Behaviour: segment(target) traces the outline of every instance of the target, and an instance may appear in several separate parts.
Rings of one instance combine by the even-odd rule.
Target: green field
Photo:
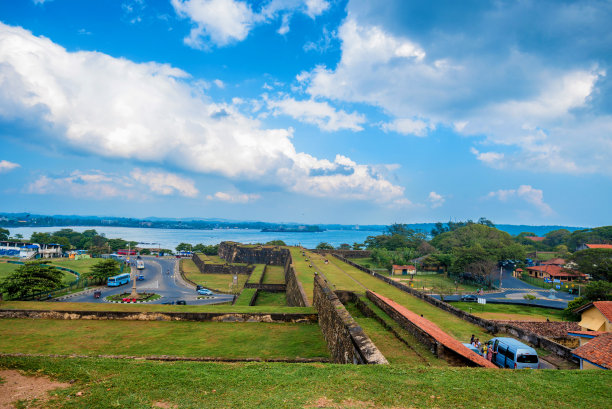
[[[263,291],[259,291],[258,296],[255,303],[256,306],[287,306],[286,295],[284,292],[278,293],[267,292]]]
[[[236,306],[248,307],[253,296],[257,290],[253,288],[247,288],[242,290],[240,294],[236,300],[234,304]]]
[[[254,269],[249,278],[248,281],[250,283],[258,284],[264,272],[265,266],[264,264],[257,264]]]
[[[562,310],[546,308],[507,304],[480,304],[464,302],[452,302],[451,305],[464,311],[470,312],[474,315],[487,319],[496,320],[512,320],[535,321],[544,321],[548,318],[551,321],[563,321]]]
[[[442,274],[435,274],[418,274],[411,278],[404,276],[393,276],[386,274],[391,278],[399,278],[401,283],[414,288],[421,291],[446,294],[455,293],[456,291],[464,293],[467,292],[475,292],[479,289],[476,285],[458,283],[456,287],[454,279],[446,277]]]
[[[263,283],[266,284],[285,284],[285,279],[284,266],[267,265],[265,273]]]
[[[170,355],[191,357],[256,358],[305,358],[328,357],[327,347],[318,325],[310,324],[238,322],[234,323],[174,321],[167,322],[159,321],[50,320],[44,319],[34,321],[27,319],[1,319],[0,324],[0,351],[6,353],[38,353],[43,354],[128,355],[142,356],[153,355]]]
[[[549,370],[529,371],[493,370],[466,368],[417,368],[401,365],[343,365],[321,364],[154,362],[145,361],[98,359],[64,359],[37,357],[2,357],[0,367],[21,370],[25,373],[38,376],[45,375],[72,384],[66,389],[58,390],[53,400],[43,403],[46,408],[109,408],[126,407],[140,409],[155,407],[178,408],[281,408],[285,409],[316,408],[390,409],[395,408],[557,408],[609,408],[612,379],[611,371],[555,371]]]
[[[290,250],[292,257],[293,264],[296,272],[297,278],[301,283],[306,294],[307,298],[311,305],[313,301],[314,279],[314,269],[309,267],[309,263],[304,260],[309,257],[302,256],[302,249],[297,247],[290,247]]]
[[[436,324],[443,330],[460,341],[467,342],[472,334],[481,339],[488,339],[492,337],[483,328],[467,322],[452,314],[438,308],[418,298],[396,288],[372,276],[333,257],[328,257],[329,264],[324,264],[324,258],[313,253],[306,252],[307,257],[312,257],[316,265],[334,285],[336,289],[342,289],[364,294],[366,288],[385,296],[402,305],[412,311],[423,316]]]
[[[20,265],[16,264],[8,263],[0,263],[0,281],[6,277],[16,270]],[[73,274],[62,270],[63,275],[62,280],[63,285],[68,285],[76,280],[76,276]],[[52,265],[57,265],[59,266],[74,269],[68,265],[61,264],[55,261]],[[77,266],[83,270],[84,270],[83,263]],[[78,272],[82,272],[76,269],[74,270]],[[81,261],[86,261],[84,260],[78,260]]]
[[[233,274],[202,274],[192,260],[184,259],[181,262],[181,268],[184,274],[185,278],[195,283],[203,286],[217,292],[231,293],[231,285],[233,282]],[[238,289],[242,288],[248,277],[247,275],[239,274],[238,276]]]

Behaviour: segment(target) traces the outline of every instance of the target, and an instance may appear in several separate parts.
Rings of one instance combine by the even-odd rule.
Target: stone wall
[[[229,274],[233,275],[235,274],[250,275],[254,269],[254,266],[250,265],[246,266],[240,266],[225,264],[219,264],[205,263],[197,254],[193,254],[192,260],[202,274]]]
[[[301,283],[298,279],[294,268],[291,262],[291,257],[289,257],[286,264],[285,269],[286,292],[287,306],[310,306],[306,293]]]
[[[315,323],[318,319],[317,314],[313,313],[236,313],[214,312],[141,312],[119,311],[66,311],[58,310],[54,311],[44,310],[0,310],[0,319],[4,318],[37,319],[59,319],[72,320],[76,319],[91,320],[122,320],[145,321],[208,321],[231,322],[288,322],[292,323],[301,322]]]
[[[269,284],[249,283],[245,283],[244,288],[254,288],[268,292],[285,292],[286,290],[286,284]]]
[[[290,255],[290,250],[276,246],[246,246],[239,243],[231,242],[220,242],[218,255],[230,263],[238,262],[252,264],[267,264],[283,266]]]
[[[326,340],[332,358],[332,362],[337,363],[370,364],[384,364],[388,363],[382,354],[354,320],[323,278],[315,272],[314,285],[314,305],[318,312],[319,325]]]
[[[565,346],[525,329],[520,328],[510,323],[501,323],[494,321],[485,319],[472,315],[436,298],[402,284],[389,278],[357,264],[348,259],[334,253],[335,257],[354,267],[371,275],[403,291],[411,294],[466,321],[470,322],[483,328],[493,334],[501,332],[509,334],[536,347],[543,348],[569,361],[575,361],[571,349]]]
[[[346,258],[367,258],[371,256],[371,251],[369,250],[325,250],[313,249],[308,251],[323,255],[331,253],[340,255]]]

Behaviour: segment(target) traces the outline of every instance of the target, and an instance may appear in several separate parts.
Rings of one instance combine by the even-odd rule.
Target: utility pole
[[[504,289],[503,288],[502,282],[503,270],[503,266],[500,266],[500,290]]]

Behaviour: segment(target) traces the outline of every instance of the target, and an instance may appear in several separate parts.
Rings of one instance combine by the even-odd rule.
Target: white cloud
[[[32,0],[34,4],[39,5],[44,4],[46,2],[51,1],[53,0]]]
[[[496,152],[480,152],[476,149],[472,147],[470,150],[477,158],[479,160],[492,167],[496,168],[500,168],[504,167],[504,154]]]
[[[8,172],[16,168],[20,167],[20,165],[16,163],[11,162],[6,160],[0,160],[0,173],[7,172]]]
[[[291,97],[284,97],[280,99],[270,99],[265,97],[268,108],[273,111],[274,115],[284,114],[292,117],[302,122],[314,124],[324,131],[336,131],[346,129],[357,131],[363,130],[362,124],[366,122],[365,116],[356,112],[348,113],[343,110],[337,110],[331,106],[328,102],[320,102],[313,100],[297,100]]]
[[[503,202],[506,202],[512,199],[517,198],[525,201],[533,205],[544,215],[550,215],[555,214],[553,210],[548,204],[544,202],[543,191],[539,189],[536,189],[529,185],[522,185],[517,189],[499,190],[491,192],[487,195],[487,198],[495,198]]]
[[[408,135],[413,135],[422,137],[426,135],[429,130],[435,129],[435,125],[430,124],[420,119],[415,120],[407,118],[398,118],[393,121],[388,123],[384,123],[380,126],[385,132],[392,131],[397,132],[401,134]]]
[[[238,0],[171,0],[172,5],[179,16],[190,19],[193,24],[190,34],[183,41],[192,48],[205,49],[209,47],[209,43],[221,46],[244,40],[255,26],[268,23],[275,20],[281,15],[282,23],[277,33],[283,35],[290,31],[289,23],[293,12],[301,12],[313,18],[321,14],[329,8],[329,3],[325,0],[272,0],[265,4],[259,12],[253,10],[248,3]]]
[[[219,79],[215,79],[213,82],[217,87],[222,89],[225,88],[225,85],[223,81]]]
[[[243,116],[233,104],[213,103],[198,82],[190,83],[188,74],[169,65],[153,63],[137,63],[96,52],[69,52],[44,37],[35,37],[25,30],[0,24],[0,108],[0,120],[21,121],[40,126],[36,142],[64,144],[71,148],[94,155],[117,159],[127,159],[157,165],[162,164],[197,173],[216,174],[233,179],[255,181],[264,179],[283,188],[314,196],[347,197],[380,201],[397,199],[403,195],[403,188],[392,184],[373,166],[354,163],[339,155],[334,162],[297,151],[291,141],[292,129],[263,129],[259,121]],[[328,117],[329,127],[344,125],[351,119],[357,127],[360,121],[356,115],[336,113],[337,117]]]
[[[257,194],[249,194],[230,192],[217,192],[213,195],[207,195],[207,200],[213,200],[226,202],[231,203],[246,203],[258,200],[261,196]]]
[[[428,200],[431,204],[431,208],[436,208],[441,206],[445,203],[445,198],[441,195],[433,191],[429,193]]]
[[[170,195],[175,193],[188,197],[193,197],[197,196],[198,192],[194,185],[193,181],[175,174],[159,171],[154,171],[144,172],[140,169],[136,169],[130,173],[132,177],[136,181],[144,185],[149,187],[152,192],[162,195]]]

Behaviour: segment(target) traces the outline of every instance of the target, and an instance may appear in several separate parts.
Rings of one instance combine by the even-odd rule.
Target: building
[[[39,245],[37,244],[20,242],[6,241],[0,241],[0,256],[18,257],[26,259],[30,259],[35,257],[38,253]]]
[[[557,265],[538,265],[540,266],[527,267],[527,271],[530,277],[538,278],[546,280],[558,280],[562,282],[569,282],[577,280],[582,280],[586,279],[586,275],[578,272],[566,269],[561,266]]]
[[[575,313],[581,313],[581,320],[579,324],[584,331],[591,331],[612,332],[612,301],[595,301],[580,307],[574,310]]]
[[[38,253],[38,258],[53,258],[62,257],[63,253],[62,254],[62,249],[60,244],[50,243],[48,244],[44,244],[39,246]]]
[[[576,249],[576,250],[593,249],[612,249],[612,244],[580,244]]]
[[[546,237],[530,236],[525,236],[525,238],[535,242],[540,242],[546,239],[544,238]]]
[[[392,275],[406,275],[410,274],[412,275],[416,274],[416,267],[413,265],[393,265],[392,268]]]
[[[136,255],[137,251],[134,249],[120,249],[115,252],[119,255]]]
[[[612,333],[608,332],[577,331],[568,333],[569,335],[580,337],[580,346],[572,351],[573,356],[579,359],[580,363],[580,369],[603,369],[608,370],[612,369]]]

